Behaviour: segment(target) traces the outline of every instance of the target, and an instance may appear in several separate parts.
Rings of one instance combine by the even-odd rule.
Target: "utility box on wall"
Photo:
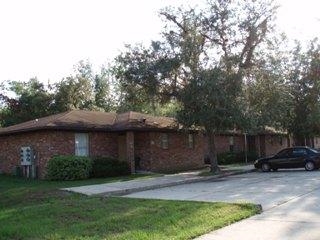
[[[21,165],[24,166],[28,166],[33,164],[34,160],[34,155],[31,147],[29,146],[25,147],[21,147],[20,153],[20,157]]]
[[[36,169],[35,158],[35,154],[33,150],[30,146],[25,146],[20,148],[20,161],[22,173],[23,176],[29,178],[36,178]]]

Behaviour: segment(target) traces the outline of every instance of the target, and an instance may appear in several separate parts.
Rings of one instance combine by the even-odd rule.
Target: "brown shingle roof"
[[[179,126],[174,118],[153,116],[152,115],[135,112],[129,111],[131,112],[121,113],[123,114],[118,114],[114,125],[114,129],[126,130],[135,129],[175,129]]]
[[[162,117],[157,117],[146,114],[135,112],[128,112],[120,114],[112,113],[90,111],[78,110],[73,110],[71,111],[50,116],[33,120],[19,124],[0,129],[0,135],[4,135],[14,133],[48,129],[63,130],[76,130],[111,131],[136,130],[148,130],[155,129],[153,130],[170,129],[177,129],[178,126],[174,118]]]

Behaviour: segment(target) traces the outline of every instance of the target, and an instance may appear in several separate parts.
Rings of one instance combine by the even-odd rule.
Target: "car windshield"
[[[309,148],[310,151],[314,153],[320,153],[318,150],[311,148]]]

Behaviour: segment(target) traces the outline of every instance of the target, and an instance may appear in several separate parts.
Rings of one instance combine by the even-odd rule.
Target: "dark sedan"
[[[269,157],[262,158],[255,161],[254,164],[255,168],[260,169],[265,172],[267,172],[271,170],[275,171],[281,168],[305,168],[305,170],[310,171],[320,168],[320,152],[314,149],[307,147],[293,147],[287,148],[282,150],[273,156]]]

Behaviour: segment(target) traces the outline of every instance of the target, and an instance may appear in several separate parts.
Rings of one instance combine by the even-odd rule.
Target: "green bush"
[[[245,152],[236,152],[238,153],[232,152],[225,152],[217,155],[218,163],[223,165],[237,163],[245,163]],[[257,159],[258,157],[257,153],[255,152],[248,152],[247,155],[247,161],[250,162],[251,162]]]
[[[223,152],[225,153],[221,153],[217,154],[217,156],[218,164],[225,165],[225,164],[229,164],[236,163],[236,154],[233,152]]]
[[[94,158],[93,159],[93,165],[91,173],[91,177],[97,178],[106,177],[110,177],[128,175],[130,174],[130,168],[127,162],[122,162],[117,160],[109,157],[96,157]]]
[[[85,179],[89,178],[89,175],[92,168],[92,161],[89,157],[77,156],[53,156],[49,161],[47,167],[47,178],[51,180],[76,180]]]

